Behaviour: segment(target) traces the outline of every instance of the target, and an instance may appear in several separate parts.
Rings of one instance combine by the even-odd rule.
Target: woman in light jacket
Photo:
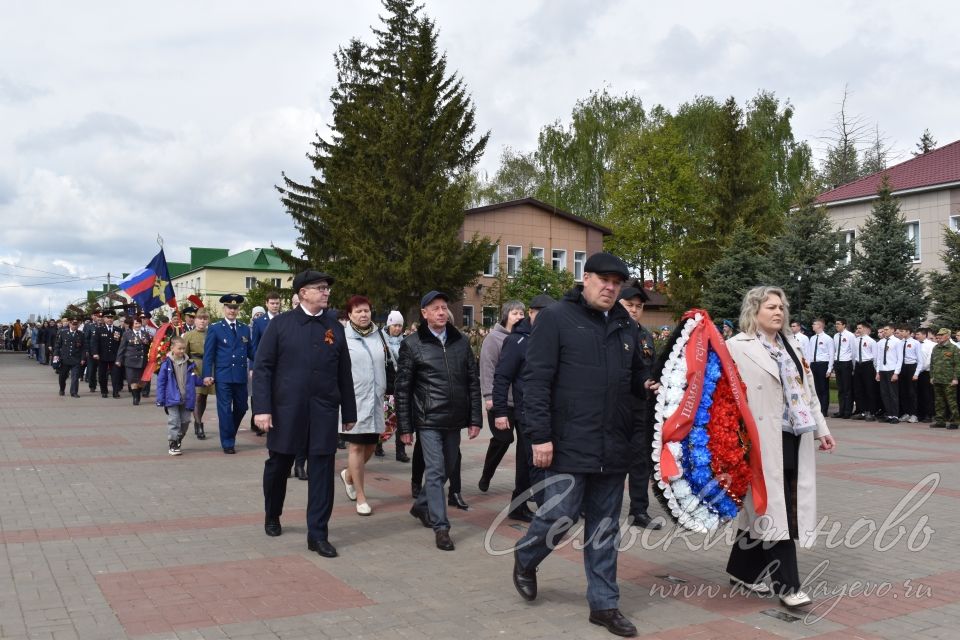
[[[352,368],[352,372],[357,408],[357,422],[350,431],[344,431],[341,424],[340,433],[344,441],[348,443],[348,466],[340,474],[348,497],[357,502],[356,508],[358,515],[367,516],[373,513],[367,501],[364,484],[365,464],[373,455],[380,436],[385,431],[384,410],[383,406],[386,390],[385,358],[383,345],[376,326],[371,320],[371,308],[369,300],[363,296],[352,296],[345,307],[348,318],[348,323],[345,330]]]
[[[795,540],[807,549],[815,543],[816,506],[815,449],[832,452],[836,444],[818,408],[812,374],[795,339],[785,330],[789,323],[789,306],[784,291],[775,287],[754,287],[744,297],[739,324],[742,331],[727,341],[726,345],[747,388],[747,401],[757,426],[763,469],[767,498],[766,514],[761,517],[755,511],[752,494],[748,492],[737,523],[738,535],[726,567],[733,583],[760,594],[770,593],[770,588],[762,581],[768,573],[783,604],[791,608],[811,603],[809,595],[801,591]]]

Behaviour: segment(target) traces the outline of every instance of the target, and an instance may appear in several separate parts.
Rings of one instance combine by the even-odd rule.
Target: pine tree
[[[933,137],[929,129],[925,129],[920,140],[917,144],[917,151],[913,152],[914,157],[915,156],[923,155],[936,148],[937,142]]]
[[[460,237],[470,176],[488,141],[489,132],[475,140],[475,110],[464,83],[455,73],[448,74],[446,56],[438,51],[436,26],[412,0],[382,0],[387,12],[371,46],[355,39],[335,54],[338,80],[330,95],[333,108],[332,133],[328,140],[318,135],[309,156],[317,173],[308,184],[300,184],[286,177],[279,191],[300,235],[297,245],[304,257],[282,254],[290,265],[299,269],[308,264],[327,271],[336,278],[334,302],[340,302],[355,292],[369,296],[377,309],[398,308],[411,313],[423,292],[437,288],[455,297],[478,276],[494,247],[488,239]]]
[[[766,283],[783,288],[790,302],[791,316],[808,326],[815,316],[841,312],[840,297],[844,295],[850,277],[852,265],[847,262],[848,252],[853,250],[843,243],[838,231],[833,225],[825,208],[816,206],[811,195],[807,194],[804,198],[802,206],[787,215],[782,233],[772,240],[769,252],[768,268],[764,279]]]
[[[732,233],[729,244],[715,263],[707,270],[702,298],[704,305],[715,320],[739,318],[744,293],[752,287],[764,284],[764,275],[768,269],[766,254],[766,248],[753,230],[742,226]]]
[[[919,270],[911,263],[914,252],[913,240],[908,239],[898,201],[892,196],[888,179],[885,175],[878,190],[878,196],[864,225],[855,249],[855,272],[851,285],[845,295],[847,316],[858,319],[868,318],[876,325],[886,322],[919,322],[926,314],[929,302]]]
[[[960,232],[949,229],[944,229],[944,249],[940,254],[945,268],[945,272],[932,272],[928,273],[929,290],[932,294],[933,300],[931,311],[936,317],[938,322],[941,326],[954,327],[960,326]]]

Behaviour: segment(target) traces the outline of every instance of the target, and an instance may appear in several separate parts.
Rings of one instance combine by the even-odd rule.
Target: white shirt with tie
[[[828,362],[827,375],[832,373],[835,358],[834,341],[826,334],[822,332],[814,334],[809,340],[807,352],[807,359],[809,363],[820,362]]]
[[[876,371],[881,372],[890,371],[899,376],[902,364],[902,342],[897,338],[892,336],[877,342],[877,347],[874,360]]]
[[[921,344],[915,338],[910,337],[902,341],[901,352],[903,360],[902,364],[917,364],[915,375],[922,371],[921,366],[922,361]]]
[[[836,333],[833,338],[834,342],[836,356],[836,360],[842,362],[854,361],[853,349],[856,338],[853,333],[846,329],[841,332]]]
[[[873,362],[874,358],[876,342],[870,335],[857,337],[854,346],[854,363],[869,362]]]

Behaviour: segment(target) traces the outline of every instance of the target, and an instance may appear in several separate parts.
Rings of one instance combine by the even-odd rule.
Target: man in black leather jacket
[[[461,430],[467,427],[470,440],[478,436],[482,422],[481,397],[477,364],[468,341],[449,321],[448,295],[432,290],[421,299],[421,313],[424,319],[416,332],[404,339],[399,349],[398,370],[395,382],[395,395],[400,437],[405,444],[411,444],[416,430],[422,449],[426,468],[424,485],[410,511],[423,525],[434,529],[437,548],[444,550],[454,550],[454,545],[449,535],[450,524],[447,515],[443,487],[448,477],[453,473],[459,449]]]
[[[616,581],[618,528],[626,474],[630,468],[632,444],[636,432],[641,428],[641,418],[634,410],[634,396],[642,396],[648,373],[637,345],[638,326],[616,300],[629,273],[622,260],[606,252],[591,255],[584,267],[583,284],[572,289],[561,302],[540,312],[531,335],[523,374],[523,429],[531,444],[533,464],[545,470],[544,501],[528,531],[515,547],[514,585],[526,601],[537,597],[536,568],[552,551],[575,522],[585,513],[584,554],[590,621],[620,636],[635,636],[638,630],[619,610],[619,589]]]

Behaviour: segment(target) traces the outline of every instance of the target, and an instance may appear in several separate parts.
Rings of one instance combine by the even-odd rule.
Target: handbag
[[[377,331],[383,346],[385,358],[386,390],[386,395],[394,395],[395,387],[395,380],[397,373],[397,368],[391,351],[386,343],[381,330]]]

